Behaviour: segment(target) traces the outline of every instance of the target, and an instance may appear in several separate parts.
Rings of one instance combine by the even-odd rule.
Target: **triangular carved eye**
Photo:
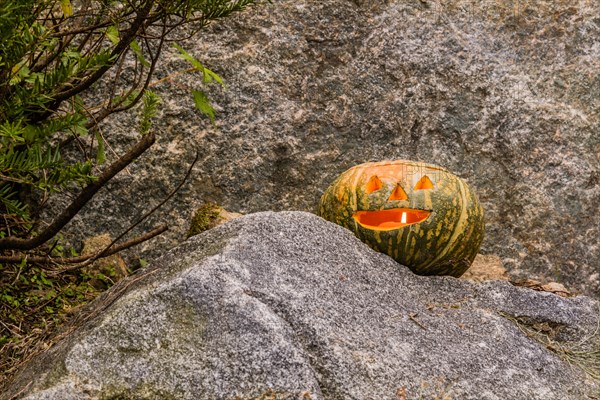
[[[389,200],[408,200],[408,197],[406,193],[399,184],[396,187],[391,194],[389,198]]]
[[[369,194],[376,191],[381,189],[383,186],[383,184],[379,178],[375,175],[369,179],[369,180],[366,186],[366,190],[367,194]]]
[[[434,186],[431,180],[425,175],[417,182],[417,183],[414,188],[414,190],[432,189],[435,187]]]

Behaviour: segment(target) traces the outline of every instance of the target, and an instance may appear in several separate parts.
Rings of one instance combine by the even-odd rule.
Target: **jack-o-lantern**
[[[434,165],[406,160],[367,163],[356,166],[341,174],[326,191],[322,197],[319,212],[322,217],[351,230],[364,242],[374,249],[390,256],[416,273],[422,275],[448,275],[459,277],[469,268],[480,247],[484,232],[484,215],[476,195],[463,180],[444,169]]]

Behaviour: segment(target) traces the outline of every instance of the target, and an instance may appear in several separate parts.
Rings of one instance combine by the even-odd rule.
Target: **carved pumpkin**
[[[356,166],[341,174],[326,191],[322,197],[319,212],[322,217],[351,230],[364,242],[374,249],[387,254],[416,273],[423,275],[448,275],[459,277],[469,268],[480,247],[484,232],[484,215],[476,195],[463,180],[444,169],[434,165],[406,160],[367,163]]]

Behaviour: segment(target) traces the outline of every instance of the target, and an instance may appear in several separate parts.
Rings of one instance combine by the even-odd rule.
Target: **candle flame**
[[[401,221],[401,223],[406,223],[407,219],[406,212],[402,212]]]

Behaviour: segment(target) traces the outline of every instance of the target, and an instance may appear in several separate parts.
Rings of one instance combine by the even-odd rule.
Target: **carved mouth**
[[[424,221],[430,215],[430,211],[402,208],[373,211],[357,211],[353,214],[353,218],[362,226],[368,229],[385,231],[397,229]]]

